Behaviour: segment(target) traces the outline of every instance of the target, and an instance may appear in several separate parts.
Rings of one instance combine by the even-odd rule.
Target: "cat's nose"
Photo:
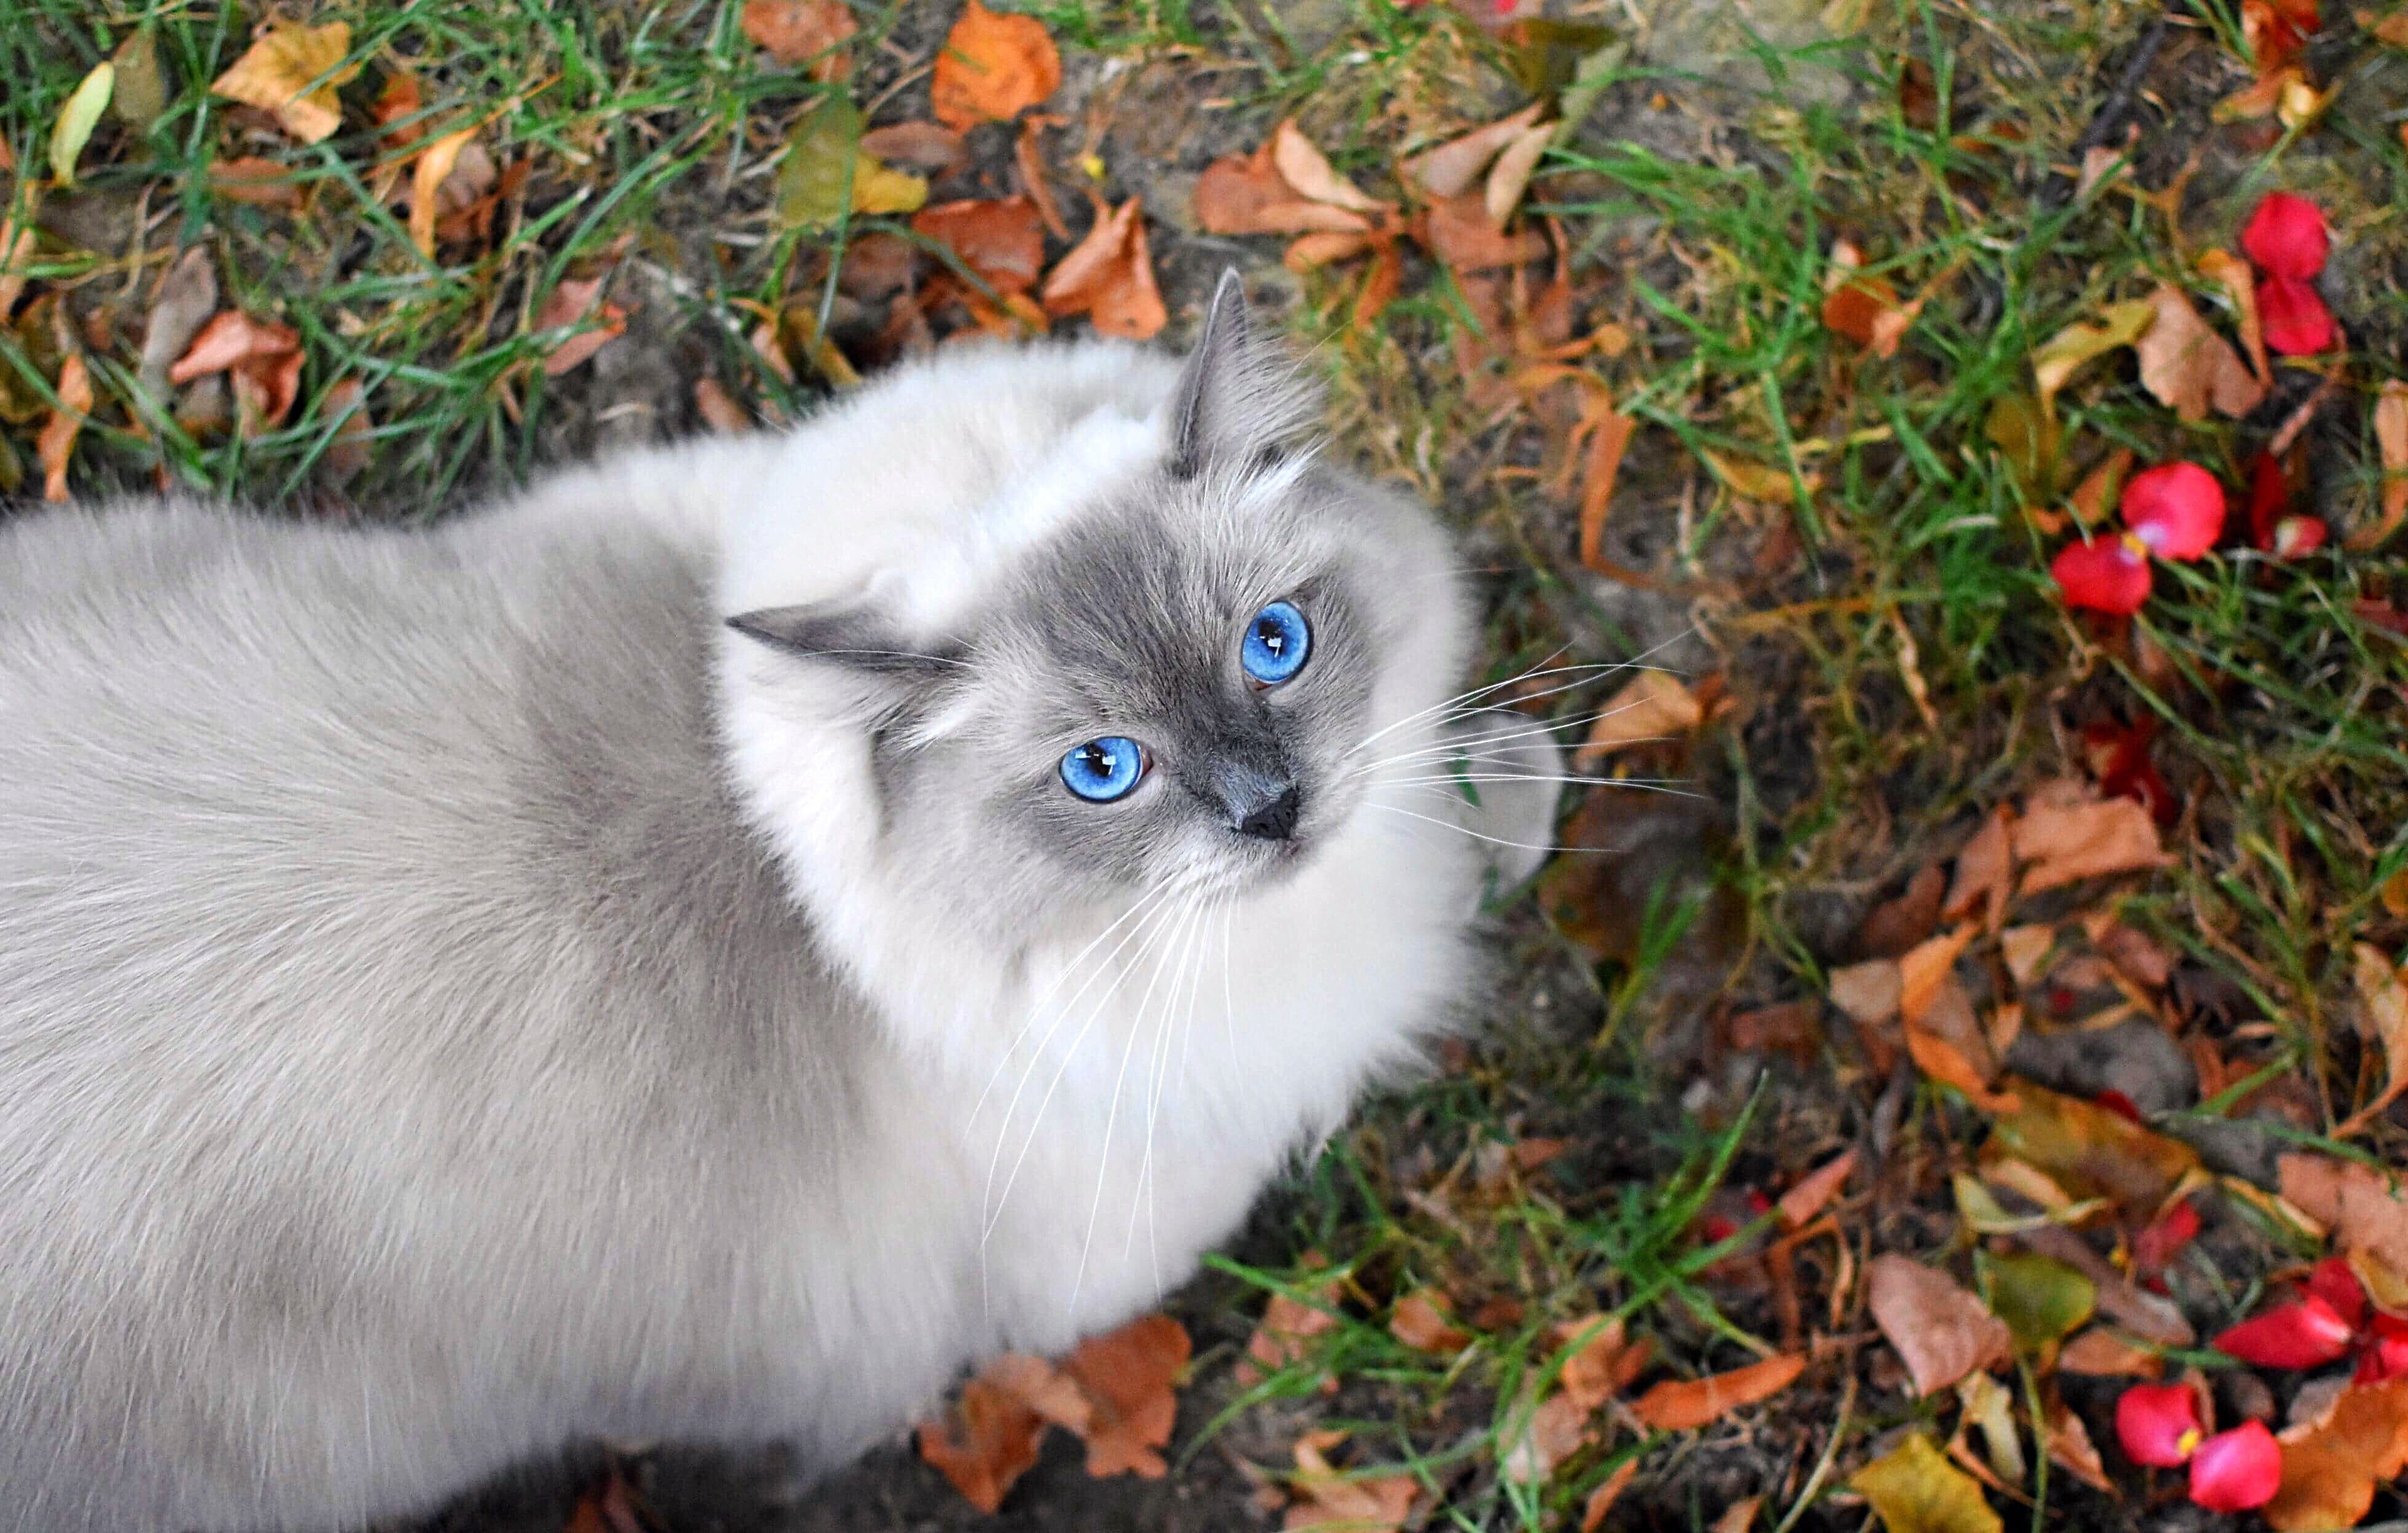
[[[1288,781],[1266,785],[1261,795],[1249,802],[1232,802],[1229,806],[1234,828],[1242,835],[1271,840],[1286,840],[1292,836],[1298,818],[1300,800],[1297,787]]]

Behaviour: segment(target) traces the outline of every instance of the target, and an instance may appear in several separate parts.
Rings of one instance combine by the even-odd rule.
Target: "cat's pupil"
[[[1285,646],[1285,637],[1280,626],[1275,621],[1266,619],[1257,622],[1256,634],[1259,640],[1275,654],[1283,652]]]

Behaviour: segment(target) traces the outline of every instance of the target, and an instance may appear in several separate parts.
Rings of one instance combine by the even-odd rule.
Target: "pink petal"
[[[2312,1294],[2278,1306],[2215,1337],[2214,1346],[2241,1361],[2256,1366],[2286,1368],[2310,1368],[2336,1360],[2349,1352],[2356,1329],[2324,1299]]]
[[[2365,1322],[2366,1297],[2361,1282],[2344,1256],[2330,1256],[2316,1262],[2303,1286],[2307,1294],[2325,1302],[2344,1323],[2355,1330]],[[2402,1334],[2408,1334],[2408,1322],[2392,1322],[2401,1325]],[[2378,1326],[2391,1318],[2378,1315]]]
[[[2137,611],[2148,596],[2152,577],[2143,552],[2128,537],[2087,543],[2077,542],[2067,545],[2054,559],[2050,569],[2069,606],[2124,615]]]
[[[2302,279],[2315,277],[2324,268],[2329,253],[2329,233],[2320,210],[2306,199],[2286,193],[2272,193],[2262,199],[2241,234],[2241,243],[2249,259],[2271,278]]]
[[[2196,1392],[2185,1383],[2133,1384],[2118,1399],[2115,1415],[2116,1435],[2126,1455],[2136,1463],[2153,1467],[2175,1467],[2187,1460],[2204,1434]]]
[[[2286,560],[2300,557],[2323,545],[2329,531],[2322,519],[2311,516],[2287,516],[2276,523],[2267,549],[2277,558]]]
[[[2189,1495],[2194,1503],[2212,1512],[2237,1512],[2263,1506],[2273,1497],[2282,1482],[2282,1452],[2276,1440],[2262,1422],[2250,1421],[2201,1441],[2190,1462]]]
[[[2305,280],[2273,276],[2259,286],[2258,298],[2265,343],[2270,350],[2284,355],[2313,355],[2330,349],[2337,343],[2338,330],[2320,294]]]
[[[2142,1230],[2133,1242],[2133,1269],[2136,1275],[2147,1277],[2163,1271],[2198,1234],[2202,1225],[2200,1216],[2186,1198],[2172,1207]]]
[[[2125,523],[2155,556],[2179,562],[2196,559],[2212,548],[2222,529],[2226,514],[2225,494],[2214,476],[2196,464],[2179,462],[2159,466],[2134,476],[2127,484],[2118,502]]]

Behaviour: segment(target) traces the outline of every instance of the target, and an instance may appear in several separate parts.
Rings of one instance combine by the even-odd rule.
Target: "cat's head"
[[[1223,281],[1196,350],[1173,380],[1151,359],[1129,364],[1122,420],[1144,423],[1135,450],[1096,455],[1073,410],[1058,412],[1062,444],[1051,454],[1000,442],[988,457],[1018,463],[996,497],[1042,481],[1053,507],[1039,532],[998,543],[939,618],[910,597],[911,568],[882,568],[865,592],[736,613],[729,625],[756,642],[740,678],[774,711],[785,688],[797,720],[834,708],[858,735],[866,800],[854,810],[883,867],[936,870],[993,924],[1079,909],[1122,908],[1152,889],[1238,893],[1288,880],[1346,832],[1365,795],[1367,768],[1413,738],[1407,719],[1440,702],[1463,663],[1468,630],[1446,539],[1425,510],[1327,465],[1295,441],[1313,405],[1290,364],[1251,328],[1234,279]]]

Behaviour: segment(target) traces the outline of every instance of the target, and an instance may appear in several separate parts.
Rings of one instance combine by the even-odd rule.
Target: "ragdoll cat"
[[[44,1533],[298,1533],[410,1512],[580,1436],[792,1441],[810,1469],[835,1468],[933,1402],[960,1368],[1007,1347],[1050,1354],[1152,1305],[1235,1225],[1285,1154],[1338,1124],[1365,1081],[1411,1056],[1469,982],[1468,926],[1492,854],[1548,841],[1557,758],[1544,731],[1458,699],[1470,631],[1447,538],[1424,510],[1288,446],[1312,403],[1225,284],[1187,365],[1119,344],[965,351],[895,372],[793,433],[690,443],[564,475],[518,501],[423,530],[332,529],[178,505],[26,513],[0,526],[0,1508]]]

